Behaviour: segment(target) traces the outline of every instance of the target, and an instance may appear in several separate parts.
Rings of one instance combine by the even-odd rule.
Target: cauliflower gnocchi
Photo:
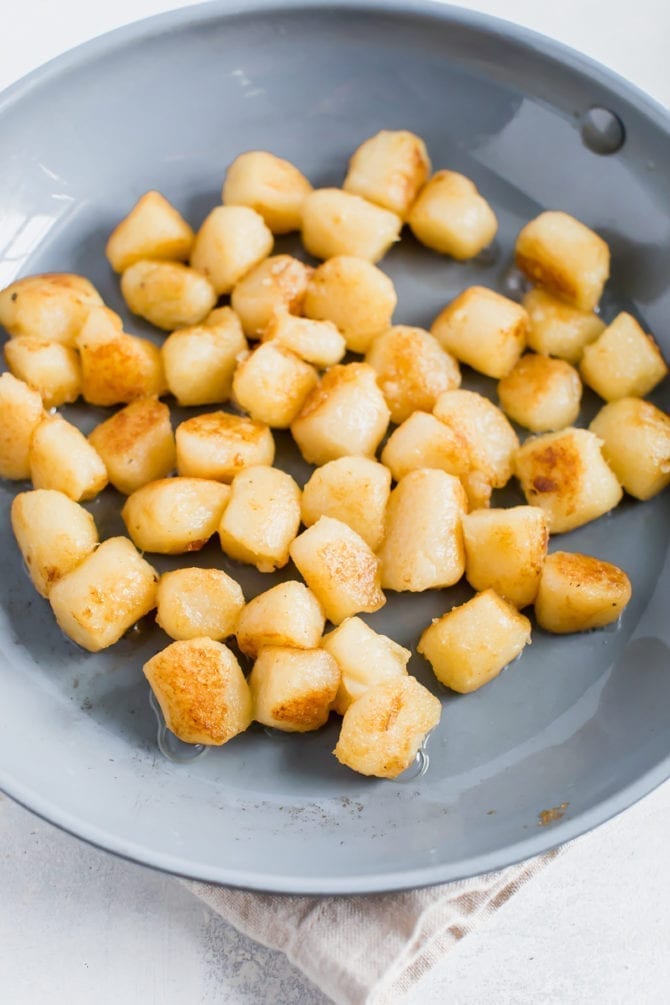
[[[179,424],[175,432],[177,463],[177,470],[180,475],[231,482],[237,473],[247,467],[260,464],[272,465],[275,453],[275,443],[267,424],[219,411],[195,416]]]
[[[395,213],[403,219],[412,205],[419,191],[427,180],[431,169],[431,164],[424,141],[416,135],[406,130],[391,131],[382,130],[362,143],[352,155],[343,187],[346,191],[362,197]]]
[[[378,262],[395,242],[399,240],[402,221],[398,215],[357,195],[335,188],[325,188],[313,191],[306,198],[302,207],[302,241],[306,250],[316,258],[327,259],[341,255],[355,256],[373,263]]]
[[[258,655],[249,678],[254,718],[263,724],[286,732],[306,732],[320,728],[327,720],[338,689],[340,678],[340,670],[334,658],[325,649],[294,649],[270,645],[263,648]]]
[[[285,254],[272,256],[262,261],[237,281],[232,290],[231,306],[240,319],[245,334],[251,338],[259,338],[277,313],[286,312],[300,314],[309,279],[314,270],[294,257]]]
[[[225,205],[247,206],[259,214],[273,234],[281,234],[300,229],[304,201],[312,190],[310,182],[292,163],[266,151],[248,151],[237,157],[228,168],[222,190],[222,200]]]
[[[440,313],[431,326],[431,332],[441,346],[463,363],[488,376],[498,378],[506,377],[518,361],[525,347],[529,319],[525,311],[519,304],[487,288],[477,286],[466,289]]]
[[[191,406],[214,404],[225,402],[231,397],[234,374],[239,358],[248,351],[248,345],[239,319],[231,307],[223,307],[215,310],[199,325],[173,331],[166,339],[161,348],[162,359],[167,387],[180,405]]]
[[[121,273],[136,262],[143,259],[187,261],[194,241],[194,231],[173,205],[158,191],[152,190],[142,195],[126,217],[118,224],[110,236],[105,249],[108,260],[115,271]]]
[[[498,397],[503,411],[515,422],[533,432],[543,432],[559,430],[573,424],[578,418],[582,393],[582,385],[577,370],[565,361],[538,354],[530,353],[521,357],[512,370],[498,383]]]
[[[315,595],[304,583],[291,580],[279,584],[260,594],[247,603],[240,615],[236,631],[237,644],[244,654],[254,659],[265,646],[279,646],[291,649],[314,649],[318,647],[325,623],[324,613]]]
[[[498,221],[492,209],[471,180],[463,175],[452,171],[442,170],[435,173],[421,191],[407,214],[407,221],[415,237],[422,243],[430,248],[459,260],[466,260],[474,257],[492,242],[498,230]]]

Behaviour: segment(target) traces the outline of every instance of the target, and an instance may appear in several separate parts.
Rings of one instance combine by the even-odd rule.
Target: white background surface
[[[239,935],[199,903],[174,879],[119,860],[66,836],[0,796],[0,1000],[17,1005],[47,1002],[166,1005],[188,1002],[290,1005],[315,1005],[326,1002],[284,959]],[[670,783],[616,820],[576,842],[425,978],[406,1005],[449,1001],[458,1005],[489,1003],[667,1003],[670,999],[670,862],[666,846],[670,827]],[[667,0],[638,0],[634,3],[565,0],[551,5],[532,0],[493,0],[462,4],[517,21],[573,45],[612,67],[670,105],[670,72],[667,61],[670,9]],[[23,0],[3,17],[0,45],[0,86],[7,85],[47,59],[88,38],[139,17],[184,4],[147,0]]]

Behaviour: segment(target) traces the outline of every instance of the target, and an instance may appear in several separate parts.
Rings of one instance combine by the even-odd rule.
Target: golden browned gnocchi
[[[621,486],[602,455],[602,442],[595,433],[583,429],[570,427],[562,431],[531,437],[517,451],[514,458],[514,470],[528,503],[541,508],[548,517],[550,533],[560,533],[572,530],[605,514],[618,505],[623,494]]]
[[[411,656],[411,651],[399,645],[390,638],[375,631],[359,617],[350,617],[322,638],[321,645],[336,661],[342,675],[332,708],[342,716],[352,703],[371,687],[386,680],[407,674],[407,664]]]
[[[277,313],[284,311],[294,314],[300,314],[308,282],[313,269],[291,255],[283,254],[269,257],[259,263],[237,281],[232,290],[231,305],[240,319],[245,334],[251,338],[259,338]]]
[[[475,691],[494,678],[521,653],[531,640],[531,625],[528,619],[490,588],[477,594],[470,600],[452,609],[436,620],[422,633],[417,651],[426,657],[439,681],[454,691],[465,693]]]
[[[108,482],[108,474],[104,462],[93,446],[76,426],[57,414],[44,416],[32,435],[29,452],[30,477],[35,488],[52,489],[62,492],[75,501],[91,500],[104,489]]]
[[[230,307],[225,306],[214,310],[200,325],[176,330],[169,335],[161,347],[161,352],[167,387],[181,405],[189,406],[222,403],[228,400],[232,392],[233,377],[239,358],[249,349],[239,319]]]
[[[269,466],[253,466],[240,471],[232,481],[230,498],[224,510],[218,530],[222,549],[230,557],[239,561],[255,565],[260,572],[271,572],[286,565],[289,559],[289,546],[296,537],[300,523],[300,489],[292,477],[282,470]]]
[[[474,183],[464,175],[452,171],[442,170],[435,173],[421,191],[407,214],[407,221],[415,237],[423,244],[439,252],[460,260],[473,258],[493,241],[498,229],[498,221],[490,205],[478,191]]]
[[[91,282],[82,276],[66,273],[48,273],[21,278],[0,291],[0,322],[11,337],[22,336],[31,336],[72,346],[91,308],[103,304],[102,298]]]
[[[461,386],[461,376],[457,361],[449,352],[445,351],[431,334],[421,328],[398,325],[392,327],[374,339],[365,356],[366,362],[377,372],[377,381],[384,395],[391,414],[391,421],[397,424],[401,423],[417,410],[431,411],[441,392]]]
[[[320,728],[327,720],[338,689],[340,678],[340,670],[334,658],[323,649],[295,649],[270,645],[260,651],[250,674],[249,683],[252,697],[254,718],[264,725],[288,732],[305,732]]]
[[[351,157],[347,174],[343,186],[344,190],[362,197],[395,213],[403,219],[430,174],[431,164],[424,141],[418,136],[406,130],[382,130],[361,144]]]
[[[547,631],[563,634],[603,627],[617,620],[630,599],[632,592],[630,581],[624,571],[612,564],[588,555],[558,551],[546,557],[535,603],[535,614],[538,624]]]
[[[304,248],[317,259],[328,259],[339,255],[354,256],[376,264],[399,238],[403,222],[398,215],[357,195],[334,188],[323,188],[311,192],[303,202],[301,235]]]
[[[139,550],[167,554],[181,554],[200,550],[217,531],[224,510],[229,500],[231,491],[229,486],[216,481],[197,478],[176,477],[157,480],[143,486],[128,496],[122,509],[121,514],[129,535]]]
[[[668,373],[668,367],[654,339],[644,331],[637,321],[628,312],[621,312],[596,340],[585,347],[580,366],[581,379],[607,401],[614,401],[623,397],[635,396],[642,397],[650,392]]]
[[[81,385],[83,398],[91,404],[105,406],[129,402],[137,398],[163,394],[168,389],[160,349],[148,339],[128,334],[116,328],[115,320],[106,309],[100,308],[91,312],[76,340],[81,362]]]
[[[463,516],[462,521],[465,549],[465,577],[476,592],[491,589],[519,609],[532,603],[537,593],[549,539],[548,520],[543,510],[535,506],[516,506],[508,508],[479,509]]]
[[[127,537],[113,537],[103,542],[71,571],[61,577],[52,587],[49,594],[49,601],[59,626],[74,642],[91,652],[97,652],[116,643],[126,631],[155,607],[158,576],[153,568],[138,552]]]
[[[376,551],[383,541],[385,514],[391,486],[391,473],[385,465],[364,457],[343,457],[326,463],[315,470],[304,486],[301,502],[302,521],[308,528],[322,516],[329,516],[346,524],[359,534],[372,550]]]
[[[106,252],[108,260],[115,271],[121,273],[140,259],[187,261],[194,241],[194,232],[174,206],[159,191],[151,190],[142,195],[128,214],[115,228],[107,241]]]
[[[291,580],[279,584],[260,594],[247,603],[240,615],[236,631],[237,644],[244,654],[254,659],[265,646],[280,646],[292,649],[314,649],[318,647],[325,624],[325,617],[319,601],[304,583]]]
[[[365,353],[375,337],[389,328],[397,302],[397,296],[391,279],[371,262],[351,255],[338,255],[321,264],[310,279],[303,304],[304,315],[315,320],[328,320],[334,323],[342,334],[349,350],[354,352]]]
[[[273,342],[291,351],[305,361],[321,368],[326,368],[341,361],[346,351],[345,339],[333,322],[328,320],[315,320],[308,318],[295,316],[284,310],[275,314],[263,332],[261,337],[263,342]]]
[[[230,482],[238,472],[249,466],[261,464],[272,465],[275,453],[275,446],[271,431],[266,424],[247,418],[219,411],[195,416],[179,424],[175,432],[177,459],[177,470],[180,475]]]
[[[379,551],[382,587],[393,590],[417,592],[451,586],[461,578],[465,569],[465,556],[462,531],[462,519],[467,509],[467,501],[462,485],[457,478],[442,471],[425,469],[409,472],[391,493],[387,509],[385,538]]]
[[[272,341],[260,345],[238,363],[233,380],[233,395],[238,405],[254,419],[274,428],[284,429],[290,426],[302,409],[308,396],[318,382],[318,374],[315,368],[288,349]]]
[[[166,477],[174,469],[176,461],[175,443],[168,406],[152,397],[137,399],[105,420],[93,429],[88,438],[106,465],[110,483],[119,491],[128,495],[150,482]]]
[[[140,259],[125,270],[121,278],[121,291],[128,307],[131,311],[160,328],[168,331],[199,324],[215,306],[217,294],[213,285],[205,274],[180,262]]]
[[[512,370],[498,383],[498,397],[503,411],[515,422],[533,432],[543,432],[559,430],[573,424],[578,419],[582,392],[582,384],[577,370],[564,360],[533,353],[529,353],[521,357]]]
[[[90,513],[63,493],[55,490],[38,489],[21,493],[14,498],[11,508],[11,524],[18,545],[35,588],[41,596],[48,597],[55,583],[78,566],[98,546],[98,532],[93,518]]]
[[[156,619],[161,628],[174,640],[184,640],[205,637],[219,641],[234,634],[245,602],[242,587],[221,569],[192,567],[175,569],[162,575],[158,583],[156,599],[157,603]]]
[[[423,468],[441,470],[453,475],[466,479],[471,471],[472,461],[467,440],[459,431],[442,422],[429,412],[415,411],[393,431],[384,446],[381,456],[382,463],[390,470],[394,480],[399,481],[411,471]]]
[[[591,422],[589,429],[601,439],[604,458],[625,490],[631,495],[641,500],[647,500],[663,490],[670,482],[670,417],[651,403],[638,398],[626,397],[605,405]]]
[[[346,524],[330,517],[323,516],[294,540],[290,546],[290,556],[309,587],[319,601],[328,620],[337,625],[346,618],[362,612],[373,612],[380,609],[387,601],[381,588],[379,560],[362,538]]]
[[[462,362],[485,375],[496,378],[505,377],[518,361],[525,347],[528,325],[528,317],[522,306],[486,287],[475,286],[467,289],[458,296],[440,313],[431,326],[431,332],[441,346]]]
[[[585,311],[568,304],[542,289],[534,288],[525,293],[522,299],[522,304],[530,318],[527,336],[528,347],[538,353],[561,358],[572,364],[577,364],[580,360],[585,346],[594,341],[604,330],[605,324],[599,316],[592,311]]]
[[[400,676],[371,686],[348,707],[344,715],[338,741],[333,753],[340,762],[358,773],[385,778],[395,778],[411,765],[428,733],[439,723],[442,703],[412,676]]]
[[[300,412],[291,425],[291,432],[305,461],[315,464],[322,464],[342,456],[373,456],[388,427],[390,412],[376,380],[375,370],[364,362],[336,366],[327,371],[307,398]]]
[[[516,244],[516,263],[530,280],[583,311],[591,311],[598,303],[609,274],[610,252],[607,244],[599,235],[567,213],[547,210],[524,226],[518,236]]]
[[[151,658],[142,669],[157,700],[169,729],[184,743],[220,746],[248,728],[252,720],[252,702],[248,684],[233,652],[222,643],[208,638],[196,638],[174,642]]]
[[[30,446],[34,432],[43,419],[45,412],[40,394],[15,377],[10,373],[6,372],[0,375],[0,477],[18,480],[30,477]]]
[[[190,258],[192,268],[207,278],[217,295],[231,292],[234,286],[251,270],[270,254],[274,244],[273,236],[260,214],[247,206],[217,206],[209,213],[196,235]],[[199,319],[189,323],[197,323]]]
[[[45,408],[57,407],[63,404],[73,402],[79,397],[82,387],[81,367],[78,353],[72,347],[56,342],[50,342],[36,336],[22,336],[11,339],[4,345],[4,354],[8,369],[15,376],[39,392]]]
[[[222,191],[223,204],[248,206],[262,216],[269,229],[277,235],[300,229],[304,201],[312,190],[311,184],[301,172],[291,163],[266,151],[248,151],[238,156],[228,168]]]

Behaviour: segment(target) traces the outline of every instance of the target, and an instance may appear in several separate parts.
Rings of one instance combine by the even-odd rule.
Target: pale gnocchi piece
[[[103,305],[102,299],[92,283],[84,277],[75,274],[61,273],[47,273],[22,278],[14,282],[0,292],[0,322],[11,337],[22,336],[31,336],[72,346],[91,307]]]
[[[309,279],[314,270],[303,262],[286,253],[266,258],[244,275],[233,287],[230,304],[239,317],[245,334],[251,338],[259,338],[278,312],[297,314],[301,312],[304,297]]]
[[[263,423],[221,411],[195,416],[178,424],[176,431],[177,470],[180,475],[231,482],[237,473],[247,467],[261,464],[272,465],[275,454],[275,445],[270,429]]]
[[[323,649],[295,649],[270,645],[263,648],[259,653],[249,678],[255,720],[267,726],[289,732],[304,732],[319,729],[327,720],[340,682],[340,670],[334,658]]]
[[[56,342],[49,342],[34,336],[21,336],[9,340],[4,347],[4,353],[7,366],[12,374],[39,392],[45,408],[56,407],[66,403],[74,402],[80,395],[82,382],[80,361],[76,350],[69,346]]]
[[[564,360],[529,352],[521,357],[510,373],[498,383],[498,396],[502,409],[513,421],[533,432],[545,432],[558,430],[574,424],[579,415],[582,392],[582,384],[577,370]]]
[[[465,576],[475,591],[483,591],[489,588],[518,608],[525,607],[533,602],[537,593],[549,539],[548,520],[543,510],[535,506],[516,506],[508,508],[479,509],[465,515],[462,522],[465,548]]]
[[[349,255],[338,255],[319,265],[310,279],[303,303],[303,313],[310,319],[332,321],[344,337],[347,349],[353,352],[365,353],[375,337],[388,329],[397,303],[397,296],[392,280],[383,272],[369,261]]]
[[[644,397],[668,374],[668,367],[655,341],[629,313],[621,312],[606,328],[595,341],[585,347],[580,366],[580,371],[583,381],[606,401],[613,401],[629,396]]]
[[[396,325],[376,337],[367,351],[365,361],[377,372],[377,381],[384,395],[391,414],[391,421],[397,424],[401,423],[417,410],[430,411],[441,393],[460,386],[461,376],[457,360],[439,344],[436,338],[421,328],[400,325]]]
[[[509,374],[525,349],[528,326],[528,317],[523,307],[506,297],[485,287],[473,286],[465,290],[443,309],[431,326],[431,332],[441,346],[463,363],[488,376],[500,379]]]
[[[531,289],[522,297],[522,304],[529,317],[529,326],[527,334],[528,347],[538,353],[561,358],[572,364],[577,364],[580,360],[585,346],[594,341],[604,330],[605,324],[599,316],[592,311],[584,311],[568,304],[542,289]]]
[[[307,463],[320,464],[344,456],[373,456],[388,427],[390,412],[376,380],[375,371],[366,363],[352,363],[334,366],[326,372],[307,398],[302,409],[291,425],[291,433]]]
[[[167,727],[181,740],[186,743],[220,746],[247,729],[252,720],[252,702],[248,684],[233,652],[221,642],[204,637],[173,642],[145,663],[143,671],[162,711]]]
[[[40,394],[6,371],[0,375],[0,477],[17,480],[25,479],[30,477],[29,449],[33,434],[45,415],[43,404]]]
[[[168,331],[199,324],[206,318],[216,304],[217,293],[209,279],[199,271],[180,262],[142,259],[125,269],[121,278],[121,292],[130,310],[159,328]]]
[[[53,489],[63,493],[76,502],[92,499],[100,493],[108,483],[108,473],[102,458],[80,430],[61,416],[48,414],[44,416],[32,435],[29,452],[30,475],[34,488]]]
[[[238,156],[228,168],[222,190],[222,202],[227,205],[241,205],[250,207],[262,216],[270,230],[275,234],[283,234],[300,229],[304,201],[312,190],[310,182],[292,163],[266,151],[248,151]]]
[[[84,399],[91,404],[105,406],[128,403],[138,398],[164,394],[168,389],[160,349],[148,339],[128,334],[114,327],[114,321],[106,315],[99,316],[98,311],[107,309],[95,309],[89,316],[76,340],[81,362],[81,388]]]
[[[308,253],[319,259],[328,259],[339,255],[354,256],[376,264],[400,237],[402,221],[398,215],[358,196],[336,188],[315,189],[303,202],[301,235],[303,244]]]
[[[190,258],[191,267],[206,276],[217,295],[230,293],[235,285],[251,270],[271,253],[274,242],[273,236],[260,214],[246,206],[226,206],[216,206],[205,219],[196,235]]]
[[[175,443],[168,406],[160,402],[154,397],[137,399],[94,428],[89,435],[89,441],[101,457],[107,469],[110,483],[121,493],[128,495],[150,482],[166,477],[174,469],[176,461]]]
[[[562,431],[531,437],[516,452],[514,460],[514,472],[518,479],[528,504],[540,507],[548,517],[550,533],[561,533],[574,529],[603,515],[618,505],[623,494],[619,481],[604,459],[602,452],[602,440],[590,430],[570,427]]]
[[[128,496],[120,513],[130,536],[140,551],[168,554],[180,554],[200,550],[217,531],[224,510],[229,500],[231,491],[229,486],[216,481],[197,478],[175,477],[156,480],[143,486]]]
[[[470,470],[463,478],[471,509],[488,505],[492,489],[504,487],[512,474],[512,458],[519,445],[518,437],[502,411],[486,398],[478,393],[460,389],[445,392],[439,397],[432,413],[450,429],[455,438],[461,437],[467,446]]]
[[[317,649],[325,626],[325,616],[318,600],[306,584],[293,580],[279,584],[258,595],[246,604],[241,613],[237,624],[236,637],[239,649],[247,656],[255,659],[261,649],[267,646],[280,646],[295,649]]]
[[[163,574],[158,583],[156,620],[159,625],[172,639],[183,640],[205,637],[219,641],[234,634],[245,602],[242,587],[221,569],[192,567],[176,569]]]
[[[98,546],[98,534],[94,520],[90,513],[63,493],[54,490],[39,489],[20,493],[14,498],[11,508],[11,524],[15,537],[33,584],[41,596],[48,597],[55,583],[78,566]]]
[[[396,778],[412,764],[428,733],[439,723],[442,703],[413,677],[408,675],[377,683],[365,691],[345,712],[334,753],[339,762],[360,774],[385,778]]]
[[[424,141],[418,136],[406,130],[382,130],[360,144],[350,159],[348,170],[343,186],[344,190],[362,197],[395,213],[403,219],[430,174],[431,164]]]
[[[492,680],[519,655],[531,641],[531,624],[529,619],[491,589],[486,589],[458,607],[453,608],[426,628],[421,637],[417,649],[429,662],[438,680],[447,687],[460,693],[471,693]]]
[[[168,388],[181,406],[192,406],[226,402],[231,397],[233,377],[239,358],[249,349],[239,319],[231,307],[223,307],[214,311],[200,325],[176,330],[169,335],[161,347],[161,352]]]
[[[480,193],[472,180],[457,172],[441,170],[436,172],[422,189],[407,214],[407,221],[415,237],[422,243],[430,248],[459,260],[466,260],[474,257],[492,242],[498,230],[498,221],[490,205]]]
[[[298,317],[285,311],[280,311],[275,314],[265,329],[261,337],[263,342],[272,342],[289,350],[305,361],[321,368],[327,368],[340,362],[346,351],[346,341],[332,321]]]
[[[515,256],[517,265],[531,281],[583,311],[591,311],[598,303],[609,275],[610,253],[607,243],[595,232],[567,213],[558,211],[545,211],[524,226],[517,238]]]
[[[306,527],[313,525],[321,516],[329,516],[346,524],[359,534],[374,552],[379,548],[383,540],[385,513],[391,486],[391,474],[385,465],[364,457],[341,457],[315,469],[303,489],[301,504],[302,520]]]
[[[637,398],[622,398],[614,402],[604,405],[588,428],[601,439],[603,456],[625,490],[637,499],[646,500],[661,492],[670,482],[670,417],[651,403]]]
[[[459,479],[440,470],[421,469],[408,473],[391,493],[387,508],[385,538],[378,553],[381,566],[381,583],[383,588],[398,591],[419,592],[451,586],[461,578],[465,569],[465,555],[462,530],[462,519],[467,510],[467,499]]]
[[[289,350],[271,341],[259,346],[239,362],[233,378],[233,394],[237,404],[255,420],[265,423],[270,427],[284,429],[288,428],[300,412],[308,396],[318,382],[318,374],[315,368]]]
[[[194,239],[193,230],[176,208],[157,190],[149,190],[141,196],[130,211],[111,233],[106,245],[106,256],[115,272],[122,273],[130,266],[141,259],[188,261]]]
[[[632,594],[631,582],[625,572],[615,565],[586,554],[557,551],[548,556],[545,562],[535,602],[535,616],[538,624],[549,632],[563,634],[603,627],[617,620],[628,603]]]
[[[269,466],[253,466],[240,471],[232,481],[230,499],[223,513],[218,530],[222,550],[231,558],[255,566],[261,572],[272,572],[288,563],[290,544],[296,537],[300,523],[300,489],[292,477],[282,470]]]
[[[441,470],[461,478],[466,478],[471,470],[472,462],[469,441],[460,430],[440,421],[432,414],[416,410],[400,425],[394,430],[386,442],[381,455],[382,464],[388,468],[394,480],[399,481],[410,472],[421,468]]]
[[[324,516],[295,539],[290,546],[290,557],[321,605],[326,616],[335,626],[345,619],[359,613],[370,613],[380,609],[387,602],[381,588],[379,560],[362,538],[347,525],[338,520]]]
[[[78,565],[54,584],[49,595],[49,601],[59,626],[66,635],[89,652],[97,652],[116,643],[126,631],[155,607],[157,575],[154,569],[138,552],[128,538],[115,536],[104,541]]]
[[[412,652],[386,636],[376,632],[359,617],[351,617],[322,637],[321,646],[336,660],[341,672],[341,679],[332,708],[342,716],[352,703],[371,687],[381,682],[407,674],[407,665]]]

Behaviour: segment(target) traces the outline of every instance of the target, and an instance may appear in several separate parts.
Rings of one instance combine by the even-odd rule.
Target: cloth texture
[[[241,891],[190,881],[186,885],[225,920],[252,939],[284,953],[322,992],[339,1005],[398,1005],[422,977],[461,940],[501,906],[559,852],[554,851],[503,870],[439,886],[382,895],[342,897],[279,896]]]

